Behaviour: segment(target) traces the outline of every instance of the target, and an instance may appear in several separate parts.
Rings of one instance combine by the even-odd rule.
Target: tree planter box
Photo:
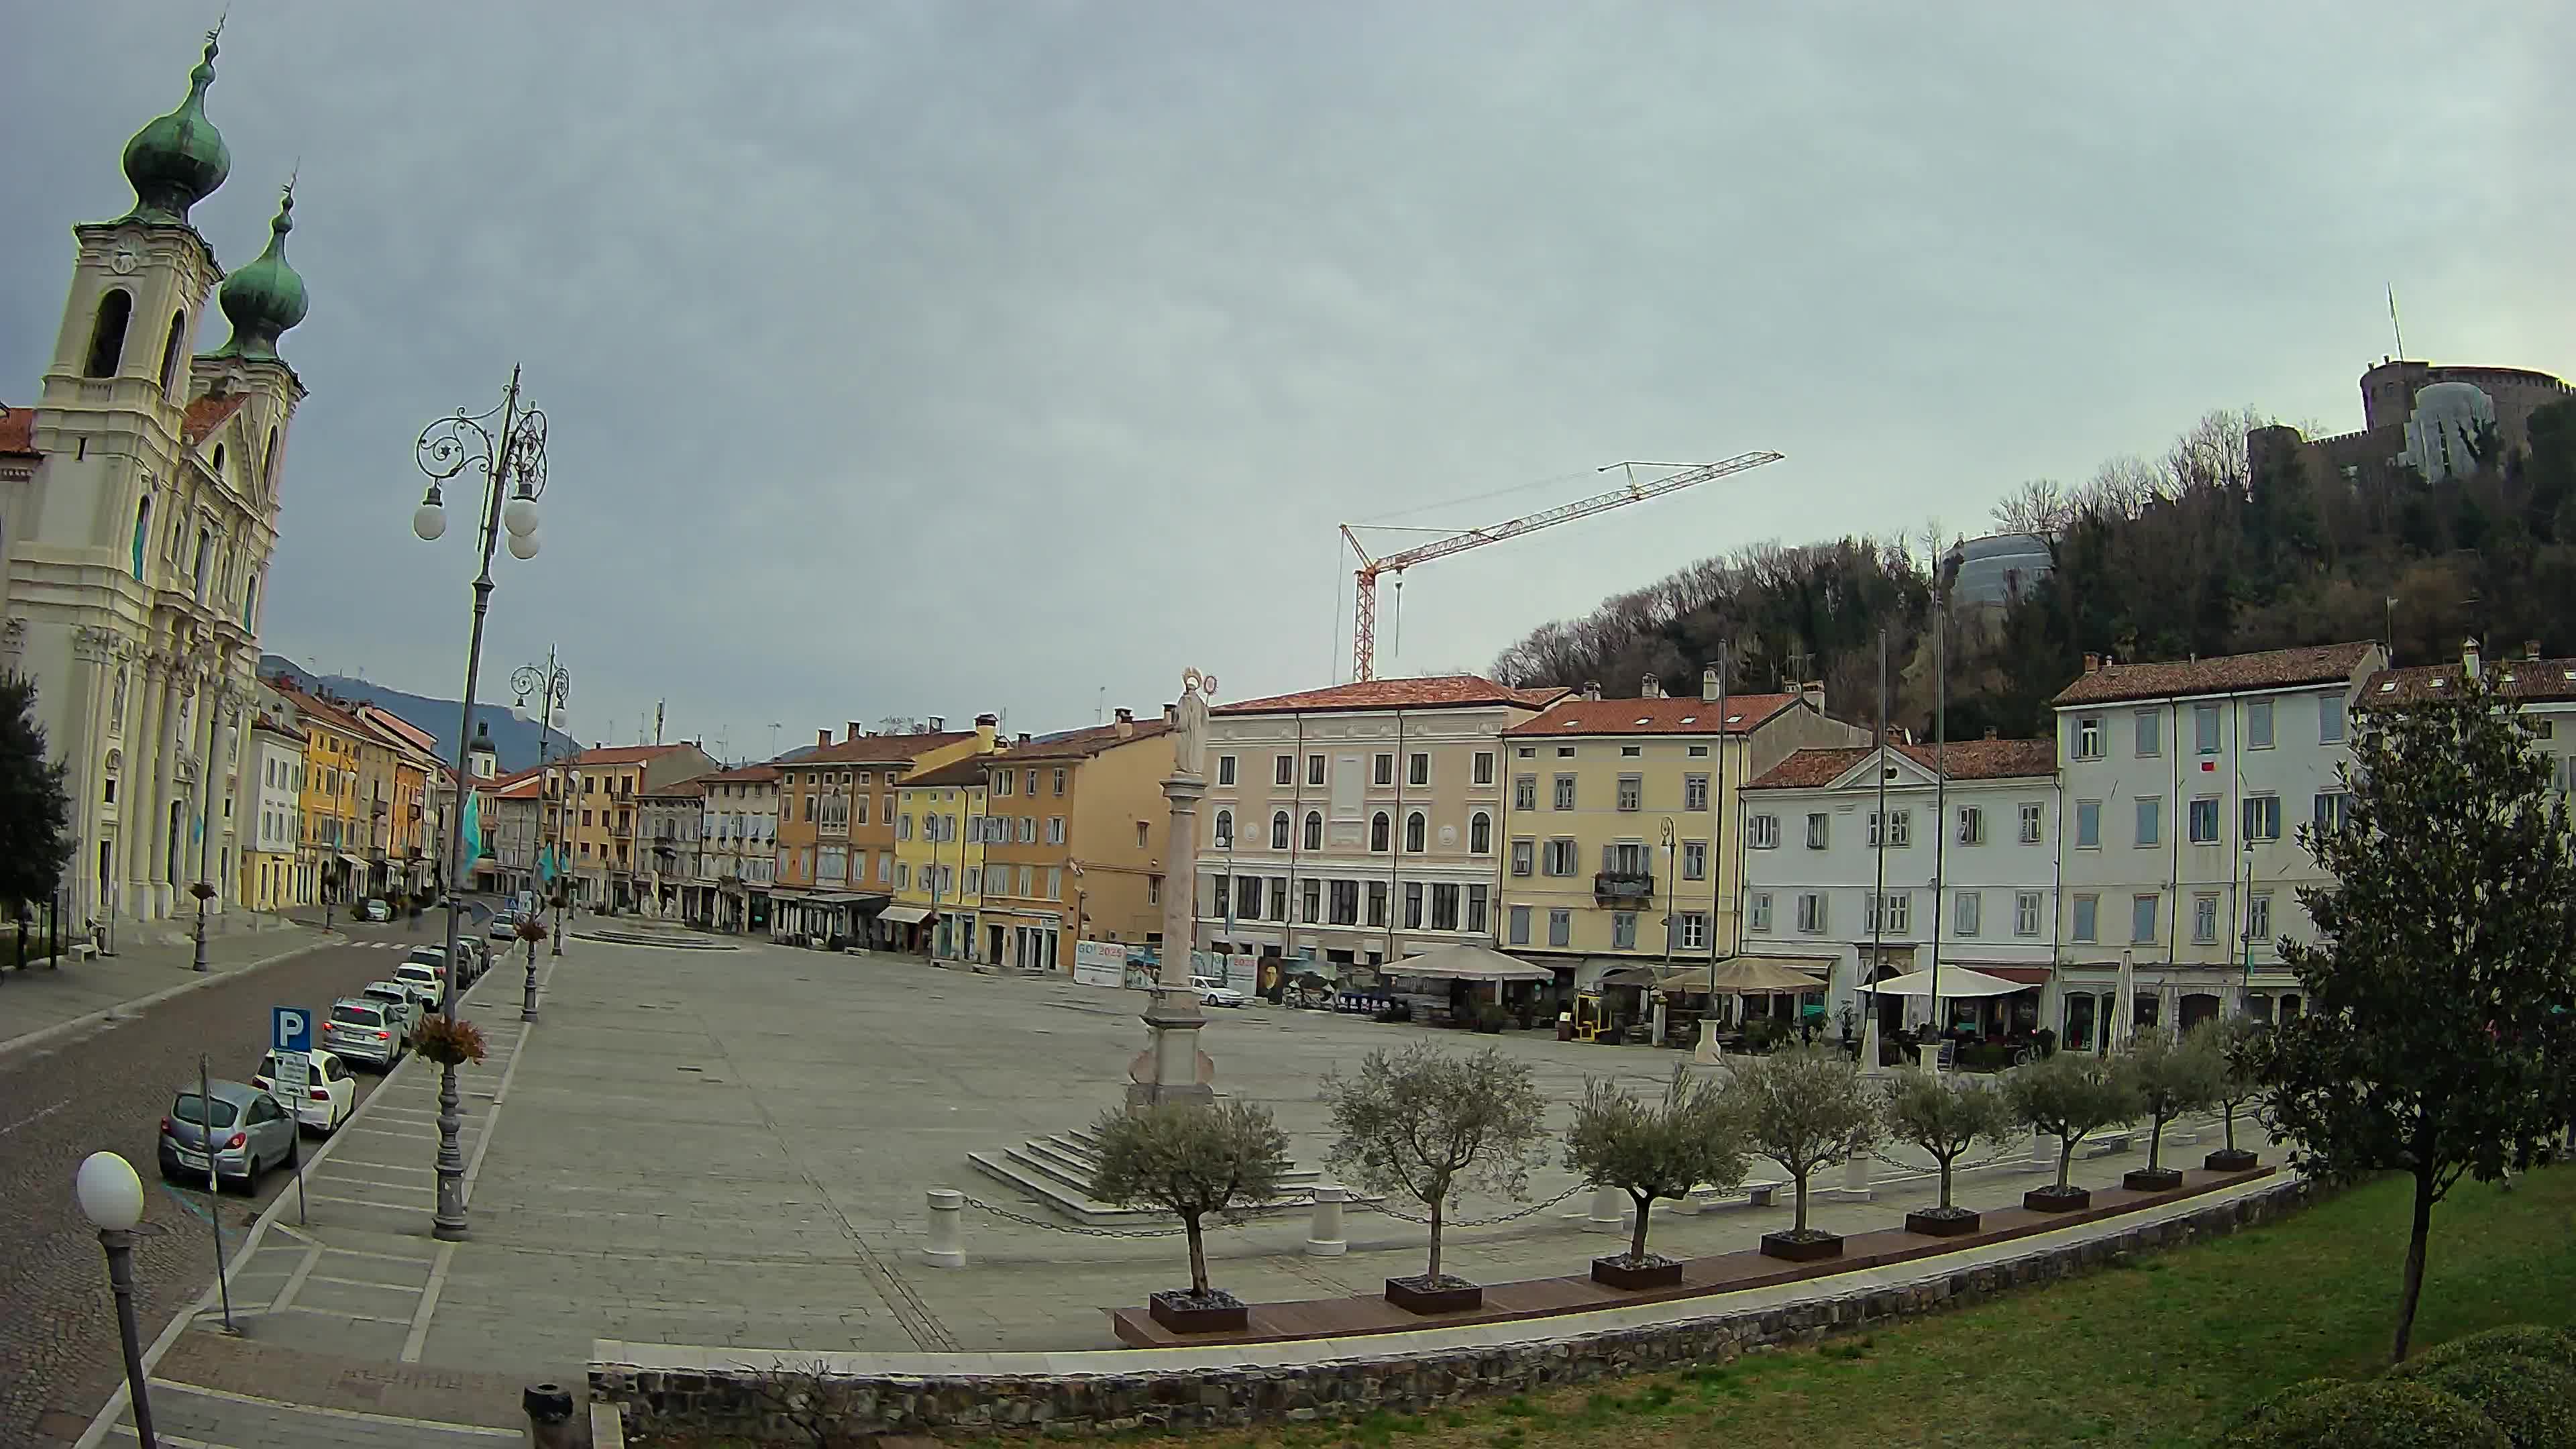
[[[1149,1295],[1148,1312],[1155,1321],[1174,1333],[1244,1332],[1248,1330],[1248,1307],[1230,1294],[1217,1289],[1203,1298],[1189,1291],[1158,1291]]]
[[[2221,1149],[2207,1155],[2204,1161],[2204,1170],[2227,1173],[2247,1171],[2259,1165],[2259,1156],[2251,1151],[2240,1149]]]
[[[1638,1290],[1677,1286],[1682,1282],[1683,1262],[1648,1253],[1641,1263],[1622,1254],[1596,1258],[1591,1261],[1591,1279],[1603,1285],[1626,1290]]]
[[[1384,1296],[1387,1302],[1412,1313],[1427,1314],[1465,1311],[1480,1308],[1483,1303],[1482,1286],[1445,1275],[1437,1281],[1418,1276],[1384,1279]]]
[[[2058,1188],[2052,1186],[2030,1190],[2024,1194],[2023,1207],[2029,1211],[2050,1213],[2078,1211],[2090,1207],[2090,1191],[2079,1187]]]
[[[2122,1186],[2130,1191],[2153,1192],[2169,1191],[2182,1186],[2183,1174],[2179,1169],[2166,1168],[2150,1169],[2140,1168],[2123,1173]]]
[[[1839,1235],[1810,1231],[1809,1235],[1802,1237],[1786,1232],[1765,1233],[1760,1240],[1759,1250],[1764,1255],[1792,1262],[1810,1262],[1839,1257],[1843,1248],[1843,1238]]]
[[[1970,1210],[1954,1209],[1946,1213],[1939,1209],[1909,1211],[1905,1220],[1905,1230],[1911,1233],[1937,1237],[1961,1236],[1975,1233],[1980,1230],[1981,1214]]]

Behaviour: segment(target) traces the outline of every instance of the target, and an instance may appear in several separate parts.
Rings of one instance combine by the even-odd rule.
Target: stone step
[[[1046,1175],[1077,1194],[1085,1193],[1097,1169],[1098,1152],[1077,1150],[1064,1145],[1060,1135],[1045,1139],[1032,1139],[1015,1148],[1007,1149],[1003,1155],[1017,1167]],[[1322,1178],[1317,1169],[1292,1167],[1282,1174],[1282,1187],[1293,1190],[1312,1189]]]
[[[985,1175],[1017,1189],[1063,1217],[1087,1226],[1131,1227],[1163,1225],[1176,1220],[1156,1209],[1130,1209],[1096,1200],[1088,1194],[1089,1166],[1076,1171],[1027,1151],[1040,1145],[1034,1140],[1020,1148],[998,1153],[978,1151],[968,1153],[969,1163]],[[1264,1206],[1271,1208],[1309,1207],[1322,1175],[1314,1169],[1292,1167],[1283,1177],[1283,1192]],[[1377,1198],[1353,1193],[1352,1203],[1376,1202]]]

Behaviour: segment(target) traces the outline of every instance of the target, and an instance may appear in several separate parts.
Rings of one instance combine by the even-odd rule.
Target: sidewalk
[[[276,916],[239,911],[209,917],[206,947],[209,971],[203,976],[194,973],[193,917],[124,927],[114,957],[64,955],[59,967],[8,971],[0,982],[0,1055],[26,1044],[31,1037],[71,1026],[117,1008],[136,1007],[149,998],[325,945],[337,938]]]

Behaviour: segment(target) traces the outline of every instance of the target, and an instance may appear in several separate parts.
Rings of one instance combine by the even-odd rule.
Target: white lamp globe
[[[513,557],[522,560],[532,559],[540,552],[541,536],[539,532],[532,531],[524,534],[513,534],[508,541],[508,549]]]
[[[144,1205],[143,1187],[134,1168],[117,1153],[103,1150],[89,1155],[76,1172],[76,1195],[81,1211],[91,1224],[102,1230],[129,1231],[141,1221]]]
[[[535,533],[540,523],[538,504],[534,498],[524,494],[510,499],[503,507],[503,522],[508,533],[515,537]]]
[[[442,537],[446,527],[443,509],[436,503],[424,502],[416,508],[413,520],[413,531],[420,540],[434,542]]]

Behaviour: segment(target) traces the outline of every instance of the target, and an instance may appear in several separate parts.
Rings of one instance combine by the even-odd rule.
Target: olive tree
[[[1659,1103],[1647,1103],[1612,1081],[1592,1079],[1565,1135],[1564,1164],[1591,1185],[1624,1189],[1635,1203],[1636,1217],[1628,1258],[1632,1265],[1646,1265],[1650,1207],[1659,1199],[1682,1199],[1702,1183],[1727,1191],[1742,1181],[1747,1161],[1741,1131],[1728,1110],[1720,1082],[1693,1077],[1686,1068],[1677,1064]]]
[[[1149,1206],[1171,1212],[1181,1220],[1189,1247],[1193,1297],[1204,1301],[1211,1296],[1202,1231],[1206,1219],[1269,1201],[1287,1167],[1287,1142],[1266,1106],[1236,1100],[1207,1104],[1163,1104],[1132,1113],[1106,1111],[1092,1127],[1099,1154],[1090,1189],[1094,1198],[1124,1206]]]
[[[2232,1156],[2239,1153],[2234,1124],[2247,1105],[2256,1099],[2261,1090],[2260,1061],[2269,1044],[2267,1025],[2242,1017],[2223,1022],[2205,1022],[2193,1030],[2207,1035],[2223,1066],[2211,1104],[2220,1111],[2225,1152]]]
[[[2303,1172],[2334,1182],[2390,1170],[2413,1178],[2412,1212],[2391,1355],[2404,1360],[2422,1286],[2433,1208],[2463,1176],[2491,1182],[2531,1162],[2562,1126],[2565,1102],[2548,1061],[2554,1009],[2576,998],[2576,864],[2567,801],[2552,788],[2551,760],[2508,700],[2483,679],[2457,678],[2457,686],[2358,712],[2344,781],[2351,795],[2342,822],[2300,833],[2329,884],[2299,890],[2315,939],[2284,941],[2280,951],[2307,996],[2308,1012],[2276,1027],[2263,1059],[2259,1114]]]
[[[2167,1125],[2184,1114],[2212,1104],[2223,1087],[2227,1064],[2212,1034],[2198,1030],[2179,1038],[2160,1030],[2150,1034],[2113,1062],[2113,1073],[2123,1081],[2136,1100],[2138,1113],[2150,1123],[2150,1147],[2145,1171],[2160,1172],[2161,1136]]]
[[[2006,1091],[2014,1120],[2060,1139],[2055,1192],[2064,1193],[2070,1189],[2071,1164],[2075,1150],[2085,1138],[2107,1126],[2135,1119],[2141,1108],[2133,1085],[2103,1057],[2073,1052],[2062,1052],[2015,1069],[2007,1076]]]
[[[1936,1214],[1953,1215],[1953,1180],[1956,1161],[1980,1143],[2002,1144],[2012,1133],[2016,1121],[2004,1093],[1967,1076],[1917,1069],[1905,1071],[1886,1090],[1882,1111],[1888,1137],[1921,1149],[1934,1159],[1939,1168],[1939,1199]]]
[[[1741,1122],[1750,1151],[1779,1165],[1794,1185],[1795,1211],[1791,1239],[1809,1237],[1810,1177],[1818,1171],[1847,1161],[1880,1141],[1881,1125],[1878,1104],[1864,1080],[1859,1063],[1838,1052],[1805,1047],[1785,1047],[1768,1056],[1734,1058],[1734,1069],[1725,1089],[1730,1109]]]
[[[1507,1197],[1524,1191],[1528,1171],[1544,1154],[1546,1106],[1528,1068],[1490,1047],[1469,1055],[1452,1055],[1424,1042],[1399,1053],[1372,1050],[1354,1076],[1327,1075],[1323,1093],[1337,1138],[1327,1160],[1351,1184],[1382,1194],[1401,1193],[1425,1204],[1429,1214],[1429,1258],[1423,1281],[1434,1288],[1445,1282],[1441,1260],[1444,1213],[1469,1188]]]

